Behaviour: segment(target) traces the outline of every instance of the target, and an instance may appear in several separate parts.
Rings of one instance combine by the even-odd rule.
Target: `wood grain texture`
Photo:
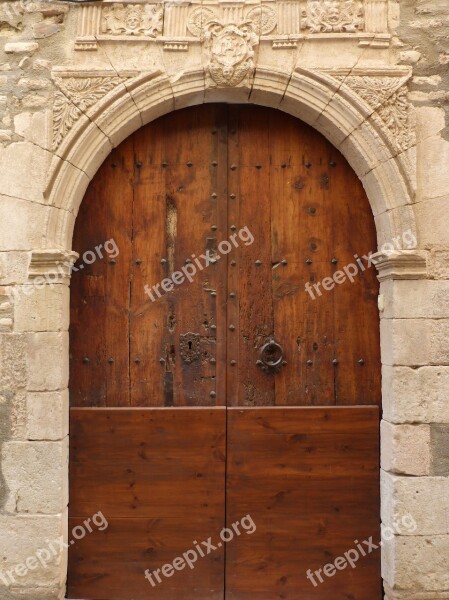
[[[156,593],[144,576],[146,568],[152,572],[192,548],[194,539],[200,542],[218,534],[224,525],[225,505],[225,454],[226,408],[182,409],[71,409],[70,448],[71,452],[69,517],[71,528],[101,511],[110,525],[104,532],[95,530],[70,548],[68,582],[69,598],[104,600],[140,600]],[[188,568],[163,581],[157,586],[157,598],[198,598],[206,600],[223,598],[224,581],[223,550],[218,550],[200,560],[194,571]]]
[[[361,542],[372,537],[376,544],[380,539],[379,506],[379,462],[378,407],[322,408],[229,408],[228,413],[227,474],[227,527],[249,513],[257,528],[253,534],[237,537],[226,549],[226,598],[231,600],[254,600],[310,598],[316,600],[377,600],[381,599],[380,554],[378,550],[360,559],[355,569],[347,568],[331,578],[323,577],[324,582],[315,586],[305,577],[308,570],[314,572],[356,546],[354,540]]]
[[[72,406],[126,406],[130,404],[129,385],[129,284],[131,277],[133,176],[133,141],[131,137],[113,151],[103,164],[88,189],[80,208],[74,234],[73,249],[81,255],[72,274],[71,287],[70,356],[70,397]],[[119,251],[118,257],[111,258],[116,252],[107,253],[102,248],[101,257],[94,248],[105,245],[108,240],[113,240]],[[82,260],[85,252],[93,253],[98,257],[91,265]],[[88,254],[88,262],[93,256]]]

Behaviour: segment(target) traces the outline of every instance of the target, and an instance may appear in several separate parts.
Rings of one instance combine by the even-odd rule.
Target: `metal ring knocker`
[[[282,346],[273,338],[269,338],[260,350],[260,359],[256,363],[265,373],[276,373],[280,371],[281,367],[287,364],[284,358],[284,352]]]

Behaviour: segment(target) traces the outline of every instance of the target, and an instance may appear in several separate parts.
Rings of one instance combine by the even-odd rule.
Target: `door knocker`
[[[284,358],[284,353],[281,345],[276,342],[274,338],[269,338],[261,348],[259,355],[260,357],[255,364],[260,367],[265,373],[277,373],[280,371],[281,367],[287,364]]]

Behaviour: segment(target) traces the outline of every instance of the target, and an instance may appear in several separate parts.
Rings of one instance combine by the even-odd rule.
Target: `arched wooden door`
[[[69,547],[68,598],[96,600],[274,600],[381,600],[379,553],[366,543],[379,541],[379,461],[378,434],[380,391],[379,328],[376,273],[365,258],[376,246],[374,223],[365,191],[344,158],[316,130],[281,112],[253,106],[204,105],[172,113],[139,130],[111,153],[91,183],[76,222],[74,248],[81,256],[71,286],[71,373],[70,529],[101,511],[109,527],[93,531]]]

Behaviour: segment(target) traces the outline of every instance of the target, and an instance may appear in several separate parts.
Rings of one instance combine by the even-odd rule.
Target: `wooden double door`
[[[365,191],[342,155],[311,127],[283,113],[261,107],[211,104],[174,112],[139,130],[110,154],[90,185],[75,225],[74,249],[81,254],[72,277],[70,345],[71,440],[69,530],[101,511],[109,526],[75,541],[69,549],[68,598],[95,600],[271,600],[278,599],[381,600],[379,550],[364,553],[354,566],[331,568],[336,560],[369,539],[379,542],[379,425],[380,369],[376,274],[362,257],[376,248],[374,223]]]

